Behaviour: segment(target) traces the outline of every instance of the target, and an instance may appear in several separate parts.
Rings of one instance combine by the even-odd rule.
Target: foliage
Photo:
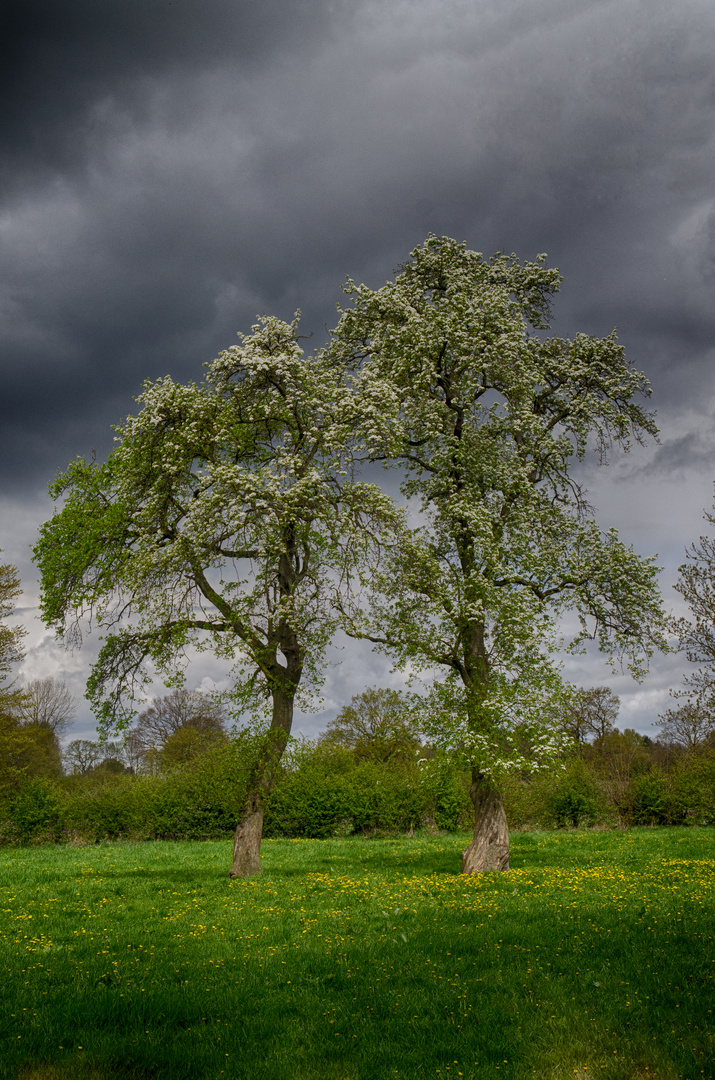
[[[182,683],[187,649],[209,650],[225,662],[233,677],[232,706],[239,715],[248,711],[263,729],[237,830],[231,875],[247,876],[260,870],[260,840],[266,800],[291,731],[295,699],[307,704],[321,677],[323,657],[337,620],[333,594],[370,545],[382,519],[395,519],[392,501],[376,487],[355,481],[344,467],[345,428],[334,420],[343,378],[341,367],[323,352],[306,358],[298,343],[297,319],[290,325],[269,317],[211,363],[204,384],[177,385],[168,377],[144,384],[139,413],[117,428],[117,446],[104,465],[77,459],[52,487],[54,498],[65,497],[64,507],[41,529],[35,553],[42,575],[41,609],[46,622],[61,632],[77,632],[84,618],[94,619],[107,633],[87,687],[103,733],[129,726],[135,696],[157,673],[168,686]],[[182,738],[160,751],[169,764],[197,752],[196,741]]]
[[[684,690],[672,692],[675,699],[684,699],[683,704],[664,713],[659,719],[663,739],[691,748],[702,745],[715,736],[715,538],[709,535],[702,536],[686,550],[686,562],[679,567],[679,579],[674,588],[685,598],[691,612],[691,618],[672,620],[671,625],[678,637],[680,649],[684,652],[689,662],[698,666],[683,677]],[[703,518],[710,526],[715,525],[715,513],[706,511]]]
[[[674,810],[670,787],[665,777],[659,771],[653,770],[645,774],[636,777],[632,786],[631,795],[631,820],[634,825],[659,825],[672,824],[674,820]]]
[[[225,734],[220,730],[201,730],[189,725],[179,729],[167,738],[156,759],[160,768],[165,769],[188,763],[205,754],[213,744],[225,738]]]
[[[630,822],[632,807],[632,797],[631,788],[636,778],[650,772],[653,764],[653,745],[649,739],[632,729],[626,729],[622,732],[617,730],[608,731],[583,750],[584,759],[596,775],[603,783],[609,799],[616,808],[621,819],[625,823]]]
[[[17,697],[6,684],[7,676],[13,665],[23,658],[21,643],[26,632],[22,626],[9,626],[5,621],[14,611],[14,600],[21,594],[21,584],[15,568],[8,564],[0,565],[0,621],[0,653],[0,709],[14,708],[18,701]]]
[[[80,739],[71,741],[64,749],[62,755],[63,766],[66,772],[71,775],[83,775],[93,771],[108,760],[120,761],[124,770],[123,758],[124,754],[124,749],[120,743],[108,741],[101,744],[97,741]]]
[[[343,432],[328,421],[341,376],[335,364],[323,355],[305,358],[297,340],[297,325],[268,318],[208,366],[206,382],[181,386],[167,377],[146,385],[138,400],[142,410],[117,428],[117,446],[104,465],[77,459],[53,486],[52,494],[66,504],[41,530],[35,552],[42,576],[42,610],[46,622],[61,631],[77,631],[84,616],[92,616],[108,633],[89,683],[88,693],[106,729],[128,723],[132,710],[125,694],[149,678],[148,664],[168,680],[179,678],[186,646],[210,650],[237,668],[236,706],[242,709],[271,695],[287,709],[300,686],[318,681],[322,654],[334,626],[328,595],[331,572],[358,558],[366,536],[364,522],[389,510],[391,502],[374,487],[354,482],[340,473]],[[281,713],[276,724],[289,728],[289,718]]]
[[[267,812],[265,828],[267,836],[310,837],[322,838],[356,832],[371,835],[378,831],[406,831],[420,825],[425,809],[419,788],[411,777],[403,772],[395,772],[377,759],[359,761],[344,771],[334,771],[329,756],[317,755],[314,761],[297,772],[284,775],[275,785]]]
[[[42,781],[59,778],[62,770],[59,736],[69,721],[68,711],[74,704],[64,684],[52,678],[34,681],[21,689],[0,686],[0,803],[27,790],[27,781],[38,781],[38,791],[45,791]],[[0,673],[22,658],[20,643],[25,629],[0,626]],[[12,567],[0,567],[0,614],[6,616],[12,612],[11,599],[20,592],[20,583]],[[27,831],[24,823],[20,828],[21,836]],[[37,819],[38,825],[42,819],[41,815]]]
[[[704,745],[715,737],[715,714],[711,711],[713,704],[708,700],[706,705],[702,695],[698,695],[695,699],[685,700],[678,707],[668,710],[659,717],[655,725],[661,729],[660,739],[691,750]]]
[[[575,827],[607,821],[609,816],[607,802],[593,775],[580,758],[574,758],[562,774],[554,778],[548,796],[549,820],[559,827],[570,826]]]
[[[345,290],[350,300],[333,335],[332,354],[357,370],[353,403],[357,441],[366,457],[403,471],[403,491],[414,509],[412,529],[398,537],[379,564],[366,567],[362,578],[368,599],[345,606],[347,629],[389,652],[401,668],[447,672],[426,711],[435,723],[425,732],[432,741],[467,758],[483,776],[546,766],[562,750],[557,718],[565,693],[552,654],[559,645],[558,618],[574,610],[581,624],[571,648],[590,638],[640,676],[654,650],[666,647],[655,563],[637,556],[613,531],[599,530],[571,468],[593,443],[601,453],[657,433],[653,420],[634,399],[649,392],[644,375],[628,367],[614,334],[599,340],[580,333],[573,341],[539,335],[548,327],[549,303],[561,280],[556,270],[546,268],[543,256],[522,265],[515,256],[495,255],[489,260],[450,239],[430,236],[390,282],[376,291],[348,280]]]
[[[140,714],[136,724],[127,736],[127,753],[134,768],[168,767],[188,761],[204,752],[215,742],[226,735],[226,714],[224,705],[201,691],[180,688],[161,698],[154,698],[149,707]]]
[[[414,717],[414,705],[400,692],[387,688],[371,688],[352,698],[350,704],[344,707],[333,720],[329,721],[324,732],[320,737],[320,743],[327,747],[342,746],[349,748],[359,760],[369,760],[387,762],[414,762],[418,750],[421,745],[419,732]]]
[[[60,813],[60,796],[57,786],[46,778],[35,777],[23,784],[9,805],[8,817],[20,840],[41,839],[57,839],[57,829]]]
[[[28,778],[58,778],[61,774],[61,762],[59,745],[53,732],[45,727],[33,724],[21,724],[16,715],[0,713],[0,802],[19,789]]]
[[[157,776],[127,774],[119,762],[117,771],[111,769],[112,759],[101,762],[85,773],[66,778],[58,790],[59,804],[54,830],[57,837],[92,842],[119,838],[204,840],[228,835],[235,829],[242,798],[245,793],[250,762],[245,747],[234,744],[215,746],[199,761]]]
[[[14,611],[14,601],[21,591],[21,584],[15,568],[8,564],[0,565],[0,639],[0,798],[16,788],[20,776],[30,768],[38,756],[34,731],[20,731],[18,712],[22,704],[22,694],[7,681],[13,665],[23,658],[21,643],[26,630],[20,626],[9,626],[5,621]]]
[[[117,746],[90,744],[98,753],[85,768],[61,779],[56,769],[34,775],[42,782],[32,789],[32,770],[16,771],[0,802],[0,836],[15,843],[52,839],[94,842],[117,838],[205,840],[229,835],[236,827],[259,737],[245,732],[214,745],[202,756],[152,774],[131,775],[113,755]],[[422,829],[454,831],[470,819],[469,775],[449,757],[423,747],[420,758],[383,761],[363,758],[348,747],[291,740],[266,807],[265,835],[297,838],[391,834]],[[503,794],[510,829],[715,823],[715,754],[709,750],[669,750],[633,732],[615,732],[594,744],[574,748],[561,766],[529,776],[510,773],[505,779]],[[21,822],[10,807],[22,792],[45,792],[54,790],[52,820],[23,813]],[[22,806],[34,806],[35,795],[23,794]]]
[[[702,825],[715,825],[715,751],[710,749],[694,753],[683,755],[677,764],[672,777],[673,820]]]
[[[469,798],[469,775],[464,772],[448,757],[443,754],[434,752],[419,761],[420,772],[419,781],[424,808],[421,823],[439,830],[452,831],[469,823],[474,811]]]

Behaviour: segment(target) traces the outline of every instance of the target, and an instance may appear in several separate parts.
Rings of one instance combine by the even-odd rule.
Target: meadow
[[[108,1078],[259,1078],[263,1080],[386,1080],[394,1078],[604,1078],[608,1080],[688,1080],[715,1076],[714,828],[664,828],[611,831],[524,832],[512,836],[512,871],[503,875],[463,876],[458,872],[467,834],[388,839],[276,840],[263,842],[263,874],[247,881],[229,881],[230,844],[226,841],[52,846],[0,850],[0,1077],[15,1080],[104,1080]]]

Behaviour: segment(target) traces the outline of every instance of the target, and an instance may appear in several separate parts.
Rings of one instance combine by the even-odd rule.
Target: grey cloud
[[[641,475],[657,474],[663,476],[673,476],[684,480],[690,472],[704,470],[709,474],[715,472],[715,426],[711,418],[707,430],[694,430],[685,435],[665,441],[655,452],[646,466],[642,467],[639,471]]]
[[[243,77],[272,51],[290,46],[307,50],[320,33],[329,5],[319,0],[298,5],[287,0],[154,0],[122,0],[8,0],[3,9],[0,55],[0,94],[4,104],[0,119],[0,142],[3,180],[11,184],[16,169],[27,182],[29,170],[73,170],[98,133],[103,105],[120,99],[136,121],[141,123],[154,90],[161,81],[174,82],[177,104],[182,100],[181,83],[197,70],[227,63]]]
[[[321,338],[346,271],[378,285],[428,230],[459,235],[481,249],[513,248],[528,256],[546,248],[568,275],[557,313],[566,326],[606,333],[617,320],[638,354],[652,354],[648,339],[674,339],[686,357],[697,357],[711,325],[707,312],[683,313],[682,293],[701,271],[690,264],[669,280],[661,238],[643,222],[648,211],[663,231],[673,227],[688,198],[669,209],[666,174],[673,151],[704,152],[707,112],[697,106],[710,80],[692,26],[673,24],[666,5],[650,5],[647,28],[640,25],[641,4],[548,4],[540,6],[452,5],[423,4],[337,8],[316,34],[317,6],[305,9],[297,37],[311,48],[267,31],[281,16],[282,5],[240,6],[232,21],[220,4],[207,6],[189,63],[182,62],[196,6],[180,4],[165,39],[155,43],[169,15],[160,6],[134,23],[123,14],[117,30],[70,4],[63,23],[52,4],[44,40],[57,36],[58,54],[89,50],[107,78],[141,86],[143,109],[137,114],[128,95],[101,96],[104,75],[83,82],[95,125],[61,180],[7,202],[8,369],[23,372],[25,395],[9,382],[2,400],[15,419],[44,413],[31,374],[40,367],[47,401],[43,422],[61,428],[62,405],[108,426],[111,404],[126,410],[142,379],[170,370],[179,377],[199,374],[200,365],[260,311],[305,309],[305,325]],[[250,72],[225,62],[249,50]],[[651,257],[638,260],[634,236]],[[701,23],[715,20],[695,3]],[[143,43],[132,51],[132,33]],[[46,116],[35,101],[38,123]],[[37,47],[37,32],[24,51]]]

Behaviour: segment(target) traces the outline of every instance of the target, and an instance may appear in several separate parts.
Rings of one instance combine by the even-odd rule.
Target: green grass
[[[602,1077],[613,1080],[715,1077],[713,899],[715,829],[514,834],[511,873],[465,877],[457,873],[466,836],[264,842],[264,875],[242,883],[226,878],[231,846],[225,842],[119,844],[80,848],[52,847],[0,851],[0,1077],[16,1080],[103,1080],[107,1078],[258,1078],[262,1080],[384,1080],[395,1077],[538,1078]]]

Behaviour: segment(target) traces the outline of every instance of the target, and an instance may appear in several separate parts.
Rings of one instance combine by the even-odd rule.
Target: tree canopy
[[[61,767],[58,744],[53,729],[33,722],[23,712],[27,705],[26,696],[10,677],[13,666],[23,659],[22,640],[26,632],[21,625],[10,626],[5,620],[14,613],[14,600],[21,594],[21,583],[15,567],[7,564],[0,566],[0,626],[0,795],[17,789],[24,777],[60,775]]]
[[[573,741],[582,745],[590,738],[598,739],[614,730],[620,707],[620,699],[606,686],[589,688],[579,688],[568,701],[561,717],[561,726]]]
[[[245,856],[247,873],[257,869],[264,796],[290,733],[295,696],[319,684],[323,654],[336,622],[331,594],[370,538],[369,523],[394,513],[389,499],[377,488],[352,479],[343,466],[344,429],[333,419],[344,373],[325,351],[306,357],[298,342],[297,325],[267,317],[208,366],[204,383],[180,385],[168,377],[146,383],[138,400],[141,410],[117,428],[117,446],[105,463],[76,459],[51,489],[65,504],[42,528],[35,552],[42,576],[41,606],[45,620],[62,632],[77,633],[84,618],[95,620],[106,636],[88,684],[88,694],[106,732],[130,724],[136,694],[156,672],[169,683],[180,678],[187,648],[209,649],[234,669],[234,706],[240,710],[271,700],[271,723],[251,783],[245,835],[237,836],[235,868]],[[241,855],[242,836],[253,854]]]
[[[569,644],[577,649],[589,638],[640,676],[654,649],[665,647],[654,559],[640,557],[611,529],[603,533],[594,519],[572,466],[593,446],[600,455],[657,433],[653,419],[635,399],[650,392],[643,374],[628,367],[614,332],[601,340],[580,333],[572,340],[548,336],[549,302],[561,282],[557,270],[546,268],[544,255],[531,264],[500,253],[488,259],[449,238],[430,236],[388,284],[377,290],[347,280],[347,297],[330,349],[355,372],[356,445],[365,456],[403,472],[402,490],[411,507],[413,526],[388,559],[365,576],[371,602],[346,611],[348,629],[389,652],[403,668],[446,672],[434,685],[425,731],[432,740],[466,756],[485,789],[506,769],[537,767],[556,753],[560,743],[555,719],[563,686],[552,655],[561,643],[559,619],[568,610],[577,613],[580,629]]]
[[[178,385],[168,377],[147,383],[139,399],[140,411],[117,428],[117,446],[105,464],[77,459],[56,482],[52,493],[65,504],[42,529],[35,551],[42,575],[42,609],[46,622],[71,635],[88,617],[106,633],[87,691],[106,731],[130,724],[134,694],[155,674],[177,683],[188,646],[210,650],[234,666],[236,708],[271,700],[271,721],[257,760],[236,841],[233,873],[257,870],[264,795],[288,739],[296,697],[319,685],[325,648],[338,624],[389,652],[399,665],[433,680],[421,726],[432,742],[472,765],[476,819],[502,838],[465,865],[468,870],[508,866],[508,841],[497,783],[505,770],[542,767],[562,745],[558,717],[567,693],[553,656],[562,644],[559,619],[574,611],[581,627],[570,644],[577,649],[589,638],[640,676],[653,650],[665,646],[656,566],[596,523],[572,466],[593,446],[601,455],[657,433],[653,419],[635,399],[649,392],[644,375],[628,367],[614,332],[601,340],[581,333],[571,340],[548,336],[549,303],[561,280],[540,255],[531,264],[500,253],[488,259],[449,238],[430,236],[389,283],[376,291],[348,280],[346,303],[328,346],[306,357],[293,324],[269,316],[210,364],[203,384]],[[356,479],[355,468],[365,460],[401,470],[407,518],[379,488]]]
[[[65,683],[59,678],[52,676],[32,680],[22,686],[22,701],[20,707],[20,714],[24,723],[33,724],[49,729],[58,737],[66,733],[76,713],[77,701]]]
[[[413,761],[420,744],[420,734],[414,719],[410,702],[401,692],[388,688],[369,688],[351,699],[327,725],[319,741],[320,745],[331,747],[344,747],[353,751],[357,759],[387,762]]]
[[[134,767],[176,764],[189,760],[206,750],[217,741],[226,737],[226,711],[225,704],[200,691],[180,688],[163,697],[154,698],[147,709],[141,712],[127,739],[127,750]]]

